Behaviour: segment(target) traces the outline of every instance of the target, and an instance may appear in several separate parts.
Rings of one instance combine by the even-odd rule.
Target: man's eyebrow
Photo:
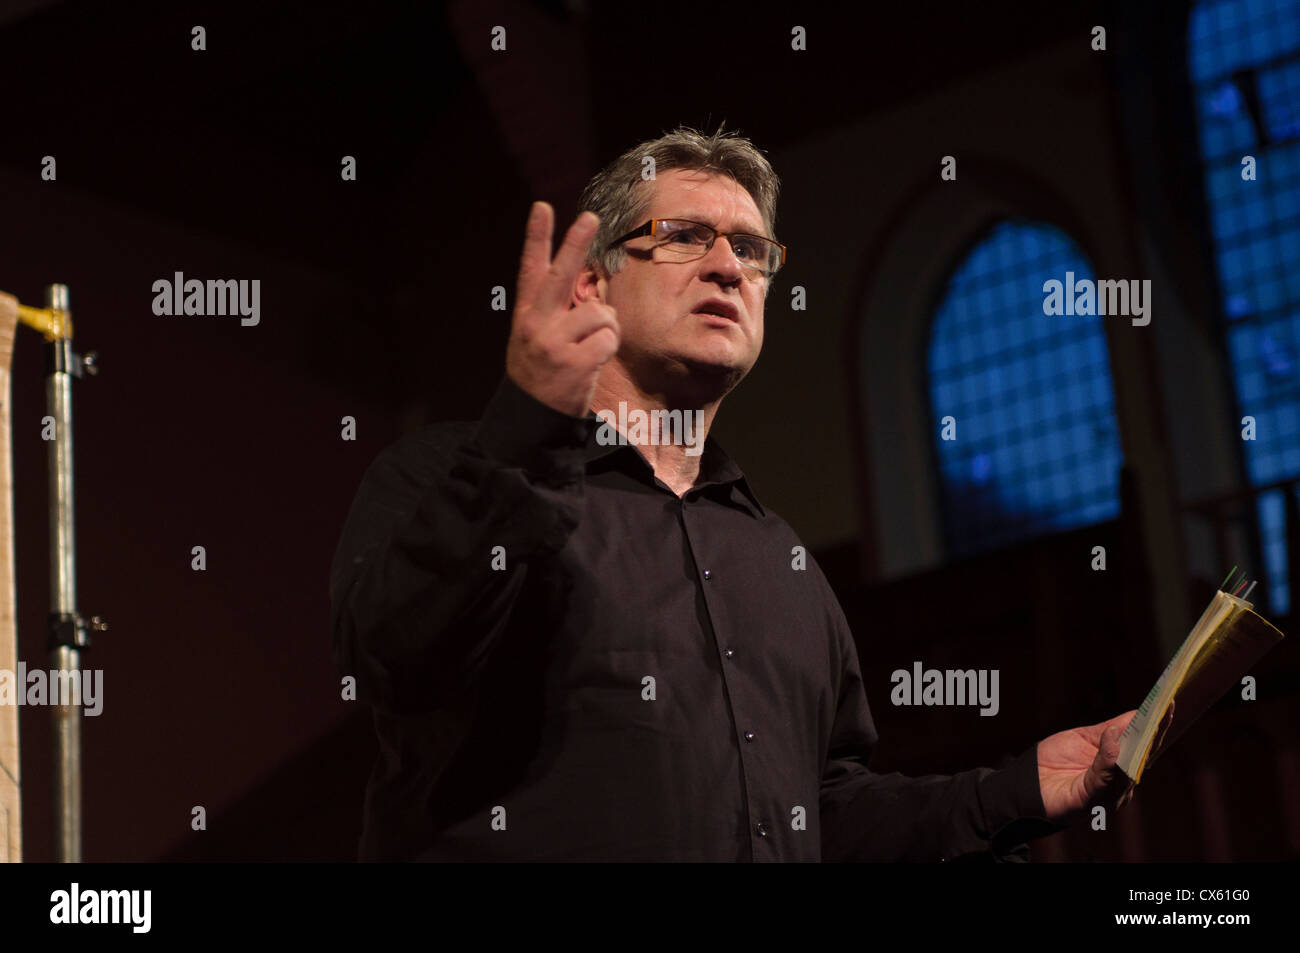
[[[751,220],[745,219],[736,231],[761,237],[765,236],[766,232],[765,228],[756,224]],[[686,213],[676,217],[709,225],[714,228],[719,228],[716,222],[708,216]]]

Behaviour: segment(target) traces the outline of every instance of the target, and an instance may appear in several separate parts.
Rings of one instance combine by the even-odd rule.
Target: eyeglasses
[[[616,240],[611,245],[616,246],[634,238],[649,236],[658,240],[647,256],[664,262],[685,262],[703,258],[711,249],[718,237],[726,237],[734,255],[744,268],[746,277],[752,280],[772,277],[785,262],[787,247],[770,239],[746,233],[720,233],[709,225],[688,220],[670,219],[653,219]]]

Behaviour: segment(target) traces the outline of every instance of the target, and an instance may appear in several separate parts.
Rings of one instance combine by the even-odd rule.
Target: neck
[[[590,407],[597,414],[604,413],[629,442],[638,449],[653,468],[656,477],[672,489],[679,498],[698,481],[703,446],[725,392],[719,393],[696,380],[685,378],[678,387],[648,386],[635,380],[615,358],[602,369]]]

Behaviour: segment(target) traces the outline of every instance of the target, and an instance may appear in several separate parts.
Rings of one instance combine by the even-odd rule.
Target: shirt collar
[[[701,455],[699,476],[693,490],[702,490],[707,494],[712,487],[726,488],[728,499],[742,506],[758,519],[767,515],[740,467],[711,435],[706,438]],[[619,454],[618,465],[626,467],[630,462],[634,466],[639,463],[639,468],[653,480],[653,469],[639,449],[631,444],[602,444],[596,439],[602,422],[590,410],[586,418],[590,425],[585,450],[585,461],[588,468],[597,460]]]

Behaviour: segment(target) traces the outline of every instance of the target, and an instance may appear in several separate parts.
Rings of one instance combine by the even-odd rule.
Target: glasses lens
[[[686,261],[701,258],[707,253],[716,233],[711,227],[685,220],[660,220],[656,234],[656,254],[661,260]],[[734,256],[745,267],[749,277],[771,276],[779,268],[781,261],[781,248],[775,243],[759,236],[739,234],[729,239]]]
[[[759,236],[737,235],[731,241],[735,256],[741,263],[768,274],[774,272],[780,263],[780,249],[776,244]]]
[[[713,231],[706,226],[687,221],[671,220],[662,220],[657,231],[658,247],[670,260],[686,260],[701,257],[706,253],[713,238]]]

